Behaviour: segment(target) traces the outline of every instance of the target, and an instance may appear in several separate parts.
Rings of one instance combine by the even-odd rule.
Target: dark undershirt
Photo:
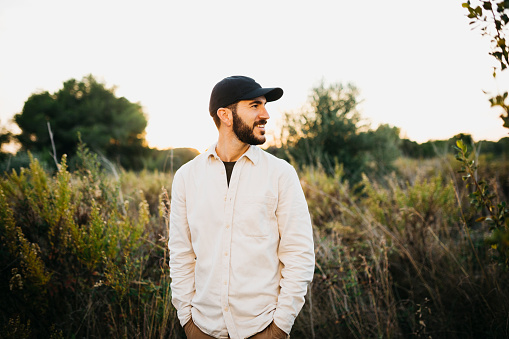
[[[234,166],[236,162],[223,162],[226,170],[227,181],[228,187],[229,185],[229,184],[231,176],[233,169]]]

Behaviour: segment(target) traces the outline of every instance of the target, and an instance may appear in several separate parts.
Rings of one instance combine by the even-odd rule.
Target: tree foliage
[[[400,129],[397,127],[391,126],[387,124],[382,124],[375,130],[370,130],[365,133],[360,134],[365,136],[366,150],[369,167],[370,170],[383,174],[391,171],[395,169],[392,162],[402,155],[401,148]]]
[[[4,126],[0,125],[0,160],[4,159],[6,156],[2,149],[4,144],[8,144],[11,142],[12,138],[12,132],[11,132]]]
[[[70,157],[75,154],[78,141],[78,134],[81,134],[82,139],[95,151],[107,157],[128,168],[136,168],[141,166],[141,160],[145,147],[145,130],[147,123],[146,117],[139,103],[132,103],[124,97],[116,97],[114,88],[107,88],[104,84],[97,81],[93,76],[89,75],[80,81],[73,79],[64,82],[63,88],[52,94],[46,91],[31,95],[25,103],[22,112],[14,116],[14,120],[21,129],[21,134],[16,136],[23,149],[38,152],[45,155],[52,153],[52,141],[50,137],[50,128],[52,132],[55,150],[58,157],[66,154]]]
[[[474,1],[468,1],[461,5],[468,10],[467,18],[471,19],[470,24],[481,30],[481,34],[490,38],[492,44],[490,53],[496,60],[498,65],[494,69],[493,76],[496,77],[497,73],[503,71],[509,67],[509,46],[506,40],[507,30],[507,26],[509,22],[509,0],[497,1]],[[505,102],[509,95],[507,91],[506,92],[497,94],[489,99],[492,107],[500,107],[503,113],[500,116],[504,122],[503,126],[509,129],[509,105]]]
[[[317,87],[313,88],[307,104],[299,112],[293,113],[289,112],[285,114],[282,135],[283,146],[288,156],[300,166],[322,166],[328,174],[333,174],[336,164],[341,164],[348,177],[354,182],[360,180],[362,172],[391,168],[390,164],[400,155],[399,147],[399,129],[385,125],[380,126],[377,130],[368,130],[366,126],[361,125],[361,116],[357,109],[359,92],[353,84],[344,85],[338,83],[327,86],[322,82]]]
[[[356,109],[358,90],[352,85],[344,86],[340,84],[333,84],[327,87],[323,82],[318,86],[313,88],[307,104],[298,114],[285,113],[285,123],[283,129],[283,138],[288,154],[300,165],[322,165],[327,172],[333,170],[336,160],[340,161],[348,172],[360,167],[363,161],[358,155],[361,144],[357,133],[357,126],[360,121],[360,116]]]
[[[460,172],[464,174],[462,179],[467,182],[467,187],[471,186],[470,203],[472,208],[482,215],[475,221],[487,224],[491,233],[484,241],[496,251],[494,257],[509,268],[509,210],[507,203],[500,198],[488,182],[477,178],[477,163],[471,159],[471,151],[464,142],[460,139],[455,147],[457,152],[456,158],[462,165]],[[509,48],[506,42],[507,25],[509,21],[509,1],[503,1],[476,1],[477,7],[469,1],[461,5],[469,11],[467,17],[471,19],[470,24],[474,24],[481,28],[482,35],[491,37],[492,46],[490,54],[496,59],[498,66],[494,68],[493,76],[496,77],[498,71],[505,71],[509,65]],[[504,122],[503,126],[509,129],[509,105],[505,103],[509,95],[507,91],[489,99],[492,107],[500,107],[503,112],[500,116]]]

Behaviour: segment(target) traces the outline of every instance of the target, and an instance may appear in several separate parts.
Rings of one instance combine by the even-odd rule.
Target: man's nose
[[[261,113],[260,111],[259,118],[262,119],[267,120],[271,117],[270,116],[266,108],[264,107],[263,106]]]

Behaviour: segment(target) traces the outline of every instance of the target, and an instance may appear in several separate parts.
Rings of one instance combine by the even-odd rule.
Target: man
[[[295,319],[304,303],[304,297],[314,272],[314,253],[311,223],[306,201],[295,170],[292,166],[255,146],[265,142],[265,128],[269,115],[265,107],[266,103],[277,100],[284,94],[282,88],[263,88],[251,78],[243,76],[230,76],[217,83],[211,93],[209,109],[219,131],[218,141],[205,152],[180,168],[175,175],[172,186],[169,247],[172,302],[188,338],[287,338]]]

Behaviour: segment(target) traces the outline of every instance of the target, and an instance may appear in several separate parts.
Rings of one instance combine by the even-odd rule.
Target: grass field
[[[483,243],[490,229],[475,221],[482,211],[471,211],[466,187],[457,173],[458,166],[452,156],[425,160],[398,159],[395,173],[376,179],[365,177],[360,184],[351,185],[340,167],[336,168],[334,176],[327,176],[321,168],[306,168],[299,173],[313,221],[316,258],[315,275],[302,310],[290,334],[294,338],[509,338],[509,274],[506,266],[497,261],[495,250]],[[80,169],[70,174],[63,159],[58,173],[48,174],[34,159],[29,168],[4,175],[0,182],[0,301],[0,338],[185,338],[170,301],[167,246],[169,198],[172,174],[153,172],[119,172],[116,176],[103,170],[94,155],[82,147]],[[490,166],[482,165],[478,173],[489,178],[500,199],[505,199],[509,173],[507,163],[491,161]]]

